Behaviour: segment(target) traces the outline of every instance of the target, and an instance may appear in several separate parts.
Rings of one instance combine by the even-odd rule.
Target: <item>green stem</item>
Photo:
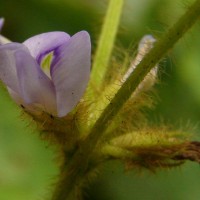
[[[113,48],[118,28],[124,0],[110,0],[105,20],[100,37],[96,53],[94,58],[92,70],[91,79],[93,83],[97,88],[102,85],[103,78],[104,78],[109,61]]]

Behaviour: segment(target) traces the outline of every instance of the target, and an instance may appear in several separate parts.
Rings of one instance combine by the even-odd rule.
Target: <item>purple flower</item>
[[[91,43],[89,34],[85,31],[81,31],[71,37],[67,34],[63,32],[52,32],[40,34],[30,38],[21,44],[17,43],[12,43],[0,45],[0,78],[7,87],[10,94],[17,103],[21,104],[31,110],[42,110],[55,116],[62,117],[71,111],[80,100],[86,88],[89,78],[91,61]]]

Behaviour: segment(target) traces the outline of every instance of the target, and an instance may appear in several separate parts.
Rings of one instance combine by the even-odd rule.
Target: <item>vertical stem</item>
[[[61,171],[60,178],[58,181],[58,185],[57,183],[53,196],[51,200],[77,200],[82,199],[81,195],[81,186],[79,189],[77,186],[77,176],[79,177],[76,173],[75,175],[75,170],[71,171],[70,172],[69,168],[66,166],[65,165]]]
[[[122,11],[124,0],[110,0],[107,12],[103,26],[98,45],[96,53],[94,59],[92,70],[91,79],[97,88],[98,87],[102,85],[102,83],[103,79],[105,75],[106,71],[109,61],[113,48],[118,28]]]

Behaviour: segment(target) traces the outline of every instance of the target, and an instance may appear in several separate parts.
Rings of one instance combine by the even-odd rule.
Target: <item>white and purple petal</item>
[[[48,53],[52,51],[61,45],[67,42],[70,38],[70,37],[67,33],[63,32],[47,32],[49,33],[45,33],[34,36],[26,40],[23,44],[28,47],[29,50],[31,54],[37,61],[40,64],[43,57],[44,56]]]
[[[7,86],[17,93],[19,93],[19,84],[17,75],[16,68],[15,51],[16,52],[19,50],[25,51],[26,47],[24,45],[17,43],[8,43],[10,44],[0,45],[0,80],[2,80],[6,86]]]
[[[91,45],[90,38],[89,34],[85,31],[81,31],[76,34],[70,38],[71,39],[61,46],[57,48],[55,53],[56,57],[52,64],[51,69],[51,74],[53,82],[55,86],[57,103],[57,107],[58,117],[62,117],[72,110],[75,105],[79,102],[86,88],[89,78],[91,62]]]
[[[31,56],[29,52],[18,50],[15,54],[17,75],[19,80],[20,96],[22,97],[26,104],[38,104],[45,111],[54,115],[58,114],[57,113],[56,108],[56,99],[55,90],[53,85],[52,82],[41,69],[35,59]]]

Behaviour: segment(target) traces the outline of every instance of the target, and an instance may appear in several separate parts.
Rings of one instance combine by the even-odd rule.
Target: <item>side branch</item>
[[[109,160],[107,161],[114,160],[118,160],[124,163],[127,170],[136,169],[140,169],[144,168],[154,172],[158,169],[170,168],[175,167],[181,165],[186,161],[191,161],[195,162],[200,163],[200,142],[185,142],[174,144],[170,144],[166,145],[162,144],[142,146],[123,147],[119,147],[112,145],[108,145],[103,148],[103,153],[104,159]]]

